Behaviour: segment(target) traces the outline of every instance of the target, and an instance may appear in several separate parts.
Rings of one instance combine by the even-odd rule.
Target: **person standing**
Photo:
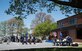
[[[32,40],[31,39],[32,37],[30,35],[29,40],[30,45],[31,43]]]
[[[63,35],[61,31],[60,34],[60,45],[62,45]]]
[[[12,33],[11,37],[11,41],[14,42],[15,42],[15,37]]]
[[[10,42],[10,36],[8,36],[7,39],[7,44],[11,43]]]
[[[36,41],[36,39],[34,35],[32,41],[35,45]]]
[[[16,34],[15,39],[15,41],[18,42],[18,36]]]
[[[55,32],[53,32],[54,38],[53,39],[54,45],[56,45],[57,35],[57,33]]]
[[[21,35],[20,40],[23,45],[24,43],[24,35]]]
[[[68,46],[71,46],[69,45],[73,42],[72,38],[68,35],[67,37],[66,35],[66,41]]]
[[[28,42],[28,33],[26,33],[26,38],[25,36],[26,40],[26,45]]]
[[[32,42],[32,35],[30,35],[29,38],[29,44],[33,43]]]

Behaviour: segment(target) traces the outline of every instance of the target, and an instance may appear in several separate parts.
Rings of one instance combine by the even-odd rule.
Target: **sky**
[[[15,16],[9,15],[7,15],[4,11],[8,9],[9,5],[9,1],[8,3],[9,0],[0,0],[0,22],[9,20],[10,19],[14,17]],[[54,18],[55,22],[62,19],[66,18],[66,16],[61,13],[61,10],[60,12],[58,7],[57,9],[59,10],[51,13],[47,13],[45,9],[43,12],[46,12],[44,13],[49,14]],[[35,18],[35,14],[31,14],[27,16],[27,19],[24,19],[25,28],[26,27],[30,28],[31,23],[34,18]],[[37,13],[39,13],[38,11]]]

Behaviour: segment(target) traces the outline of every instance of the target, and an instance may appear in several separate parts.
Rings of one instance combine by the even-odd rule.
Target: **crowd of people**
[[[25,35],[23,34],[20,36],[16,36],[12,34],[13,35],[9,36],[3,38],[4,42],[7,42],[8,45],[10,42],[21,42],[23,45],[24,43],[26,44],[30,43],[29,44],[33,43],[36,44],[37,42],[41,42],[41,40],[36,38],[35,36],[31,35],[28,36],[26,33]]]
[[[29,44],[33,43],[36,44],[38,42],[42,43],[42,40],[46,40],[47,42],[52,41],[55,46],[61,45],[65,46],[69,46],[67,45],[71,46],[70,45],[73,41],[71,37],[68,35],[64,38],[63,37],[62,33],[60,33],[60,38],[57,38],[57,35],[55,31],[53,34],[49,34],[48,38],[47,39],[45,34],[41,39],[36,38],[34,35],[30,35],[26,34],[25,35],[23,34],[19,36],[18,35],[16,36],[12,34],[13,35],[3,38],[4,42],[7,42],[8,45],[10,42],[21,42],[23,44],[28,44],[29,42]]]
[[[72,37],[68,35],[65,37],[63,37],[63,35],[60,31],[60,35],[58,39],[57,34],[58,33],[54,32],[50,34],[48,40],[53,42],[55,46],[70,46],[73,42],[73,41]]]

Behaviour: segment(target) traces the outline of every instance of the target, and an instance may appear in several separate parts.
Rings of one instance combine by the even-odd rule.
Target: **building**
[[[71,16],[61,20],[57,21],[58,27],[55,31],[57,32],[58,37],[58,39],[61,31],[62,33],[64,38],[65,37],[68,35],[70,35],[73,39],[73,41],[80,42],[82,42],[82,14],[78,14],[78,15]]]

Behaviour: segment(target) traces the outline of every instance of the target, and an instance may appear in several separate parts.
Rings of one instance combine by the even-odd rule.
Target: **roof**
[[[82,16],[82,14],[75,14],[77,15],[70,16],[65,18],[58,21],[56,22],[60,22],[66,20],[70,18],[78,17],[79,15]]]

